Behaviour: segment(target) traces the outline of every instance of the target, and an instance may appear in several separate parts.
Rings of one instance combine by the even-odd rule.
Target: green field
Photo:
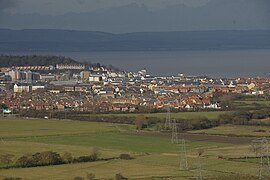
[[[270,101],[268,100],[237,100],[233,102],[233,105],[237,108],[255,108],[259,106],[262,107],[266,107],[270,106]]]
[[[189,170],[179,170],[180,155],[179,153],[180,149],[179,145],[171,144],[170,137],[166,135],[135,131],[135,126],[131,125],[108,124],[102,123],[56,120],[24,119],[16,119],[0,118],[0,154],[11,154],[15,155],[15,159],[28,153],[32,153],[50,150],[58,152],[62,154],[66,152],[70,153],[75,157],[88,154],[92,151],[93,147],[98,147],[101,153],[101,158],[106,158],[115,157],[122,153],[129,153],[135,159],[129,160],[122,160],[118,159],[112,160],[52,166],[29,168],[0,169],[0,179],[6,177],[20,177],[24,179],[72,179],[77,176],[86,176],[86,173],[94,173],[97,179],[114,179],[115,173],[121,173],[130,179],[194,179],[197,175],[196,167],[198,163],[202,163],[202,172],[204,179],[220,179],[226,177],[231,180],[234,175],[243,178],[247,176],[252,176],[257,178],[259,164],[241,161],[234,161],[226,159],[228,158],[237,158],[247,155],[253,157],[254,153],[250,151],[250,144],[243,144],[239,145],[231,144],[226,144],[221,142],[193,141],[187,140],[187,154]],[[203,148],[203,155],[199,157],[197,152]],[[0,163],[0,167],[4,167],[4,165]]]
[[[206,117],[209,119],[217,119],[217,117],[221,114],[226,113],[226,111],[212,111],[208,112],[204,111],[205,112],[186,112],[170,113],[171,117],[171,118],[188,119],[195,119],[199,117]],[[143,115],[147,117],[154,117],[161,118],[165,119],[167,115],[167,113],[145,113],[141,115]],[[124,116],[135,117],[139,114],[100,114],[102,115],[97,115],[98,116]],[[96,116],[96,115],[89,115],[90,116]]]
[[[234,125],[222,125],[224,126],[220,126],[208,129],[193,131],[190,132],[193,133],[199,133],[217,135],[222,135],[237,136],[241,136],[260,137],[269,137],[270,135],[270,127],[262,126],[252,126]]]

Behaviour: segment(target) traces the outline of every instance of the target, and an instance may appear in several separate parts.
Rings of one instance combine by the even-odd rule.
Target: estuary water
[[[26,54],[61,55],[70,57],[80,61],[86,61],[94,63],[99,63],[109,65],[109,64],[124,70],[133,71],[137,71],[143,68],[147,69],[149,74],[154,75],[175,75],[181,73],[189,75],[206,75],[212,77],[219,77],[217,78],[225,77],[270,76],[270,49],[262,50],[254,50],[222,50],[200,51],[134,51],[130,52],[124,51],[102,52],[42,52],[20,53],[10,53],[13,54]]]

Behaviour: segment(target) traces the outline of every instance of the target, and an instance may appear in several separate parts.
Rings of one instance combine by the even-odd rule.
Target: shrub
[[[82,177],[77,176],[79,177],[74,177],[73,180],[84,180],[84,178]]]
[[[23,156],[19,158],[16,162],[16,165],[19,167],[32,167],[39,166],[56,165],[64,163],[61,157],[58,153],[50,151],[46,151],[44,152],[36,153],[31,156]]]
[[[121,159],[128,160],[132,159],[130,155],[128,154],[120,154],[119,158]]]
[[[22,178],[16,177],[6,177],[1,180],[22,180]]]
[[[204,154],[205,150],[201,148],[199,149],[198,150],[198,156],[202,156]]]
[[[0,163],[4,164],[8,167],[13,161],[14,155],[10,154],[3,154],[5,155],[1,155],[0,158]]]
[[[118,180],[125,180],[129,179],[125,177],[120,173],[119,173],[115,175],[115,179]]]
[[[66,163],[72,163],[73,162],[73,158],[71,153],[64,153],[62,156],[63,161]]]
[[[24,168],[27,167],[31,167],[35,166],[35,163],[34,163],[32,158],[28,156],[23,156],[19,158],[16,162],[16,166]]]
[[[88,180],[94,180],[95,178],[95,174],[91,173],[87,173],[86,178]]]
[[[266,132],[266,130],[260,129],[256,130],[253,131],[255,132]]]
[[[97,161],[100,155],[99,150],[97,148],[93,148],[93,149],[92,153],[88,156],[81,156],[73,160],[73,162],[90,162]]]

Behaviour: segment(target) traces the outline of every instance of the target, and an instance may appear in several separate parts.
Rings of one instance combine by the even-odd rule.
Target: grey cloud
[[[86,2],[86,0],[76,0],[77,3],[82,5],[83,4],[87,3]]]
[[[69,13],[58,16],[49,16],[38,14],[17,14],[9,15],[7,12],[2,18],[3,20],[0,24],[0,28],[11,28],[15,29],[32,28],[69,29],[84,30],[103,31],[119,33],[120,32],[156,31],[171,31],[194,30],[225,30],[229,29],[240,30],[263,29],[270,29],[270,25],[269,21],[270,17],[270,0],[213,0],[202,6],[192,7],[182,4],[168,6],[165,8],[154,11],[150,11],[149,8],[139,3],[135,3],[114,8],[103,9],[99,11],[80,13]]]
[[[0,0],[0,10],[8,9],[9,8],[16,7],[18,5],[19,1],[17,0]]]

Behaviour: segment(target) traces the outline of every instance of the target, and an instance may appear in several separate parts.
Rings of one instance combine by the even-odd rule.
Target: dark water
[[[146,68],[151,75],[174,75],[180,73],[191,75],[207,75],[211,77],[228,77],[259,76],[270,76],[270,50],[222,50],[220,51],[167,51],[121,52],[71,52],[47,53],[41,52],[31,54],[48,54],[69,56],[79,61],[88,61],[94,63],[109,64],[122,69],[131,71],[135,71]],[[28,54],[30,53],[20,53],[23,54]]]

